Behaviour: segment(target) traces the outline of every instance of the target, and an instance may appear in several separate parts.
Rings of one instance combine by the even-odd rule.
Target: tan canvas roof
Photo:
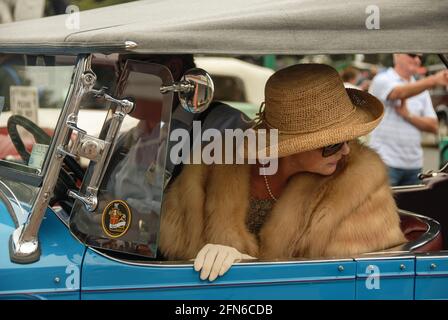
[[[0,25],[0,52],[80,53],[101,52],[105,53],[126,51],[125,41],[137,43],[136,47],[128,46],[129,51],[153,53],[263,54],[269,53],[282,54],[416,52],[448,53],[448,0],[379,0],[373,1],[351,0],[210,0],[144,0],[104,8],[81,12],[78,30],[72,18],[64,15]],[[366,22],[372,15],[370,4],[376,4],[379,15],[379,29],[367,29]]]

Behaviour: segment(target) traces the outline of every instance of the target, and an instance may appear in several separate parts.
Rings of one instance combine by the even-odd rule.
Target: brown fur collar
[[[300,173],[291,178],[272,210],[260,232],[260,242],[248,230],[245,223],[249,205],[250,165],[187,165],[166,193],[162,208],[160,242],[160,249],[166,257],[173,260],[194,258],[203,245],[211,243],[233,246],[241,252],[254,256],[268,259],[298,257],[306,257],[310,258],[348,255],[385,249],[406,241],[399,227],[399,218],[389,185],[385,167],[376,153],[356,141],[350,144],[351,151],[342,166],[331,177],[308,173]]]

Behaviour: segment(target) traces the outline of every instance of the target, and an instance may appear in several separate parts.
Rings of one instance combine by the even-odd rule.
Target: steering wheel
[[[31,133],[37,143],[49,145],[51,141],[51,137],[42,129],[29,119],[19,115],[12,115],[8,120],[7,127],[8,133],[13,144],[22,159],[27,163],[31,155],[26,149],[25,145],[17,129],[17,126],[21,126]],[[50,205],[51,205],[60,200],[69,200],[67,193],[68,189],[77,189],[76,182],[78,180],[82,181],[84,175],[84,171],[80,165],[71,157],[65,157],[63,161],[68,170],[62,167],[54,191],[54,196],[50,201]]]

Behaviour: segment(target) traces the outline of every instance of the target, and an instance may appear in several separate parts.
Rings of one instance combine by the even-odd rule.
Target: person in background
[[[341,77],[343,81],[346,88],[351,88],[359,90],[361,90],[356,84],[358,80],[360,74],[359,70],[351,66],[350,66],[346,68],[341,72]]]
[[[418,80],[413,76],[421,65],[422,56],[418,54],[393,54],[394,66],[376,76],[372,81],[369,92],[383,102],[385,106],[385,116],[379,126],[370,134],[370,146],[378,152],[388,167],[391,186],[410,185],[419,183],[418,175],[421,171],[423,166],[423,150],[421,146],[421,131],[438,133],[438,122],[428,90],[438,85],[448,85],[448,70],[441,71],[431,76]]]
[[[356,84],[360,89],[364,91],[368,91],[372,80],[378,73],[378,69],[377,66],[373,65],[367,70],[363,70],[361,71]]]

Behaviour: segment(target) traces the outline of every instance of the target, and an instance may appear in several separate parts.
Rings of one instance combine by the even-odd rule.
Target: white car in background
[[[215,94],[214,99],[225,102],[247,114],[250,118],[254,118],[259,109],[260,105],[264,100],[264,89],[267,79],[275,72],[271,69],[252,64],[235,58],[223,57],[195,57],[196,66],[209,72],[213,80],[215,87]]]

